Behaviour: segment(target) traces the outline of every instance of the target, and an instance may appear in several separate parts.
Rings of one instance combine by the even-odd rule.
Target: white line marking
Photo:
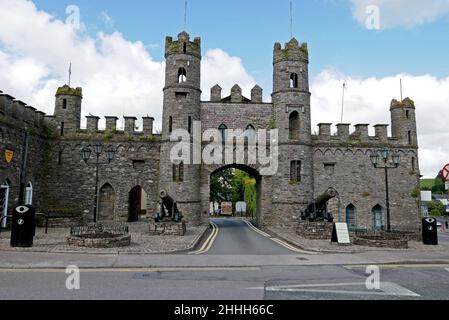
[[[397,284],[390,282],[381,282],[381,291],[372,290],[360,291],[341,290],[323,289],[317,289],[315,288],[335,287],[356,286],[360,286],[365,287],[365,283],[354,282],[352,283],[340,283],[310,284],[296,285],[274,286],[264,288],[260,287],[249,288],[247,289],[260,290],[264,290],[272,292],[304,292],[327,293],[343,294],[362,295],[373,295],[396,296],[402,296],[419,297],[420,295],[401,286]]]

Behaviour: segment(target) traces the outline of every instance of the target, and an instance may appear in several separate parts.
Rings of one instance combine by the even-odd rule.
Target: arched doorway
[[[139,220],[139,216],[144,215],[148,212],[146,212],[147,204],[147,195],[144,189],[140,186],[136,186],[130,191],[129,196],[129,205],[128,218],[128,222],[136,222]]]
[[[8,214],[8,205],[9,197],[10,183],[8,179],[4,182],[4,183],[0,185],[0,212],[1,216],[3,219],[1,227],[5,228],[7,224],[7,218],[2,217],[6,217]]]
[[[115,192],[112,186],[108,182],[101,187],[99,194],[99,201],[98,205],[99,219],[101,221],[114,221],[115,197]]]
[[[209,213],[212,214],[226,216],[233,216],[236,211],[236,206],[237,202],[245,202],[245,216],[256,219],[260,217],[261,209],[261,192],[262,180],[260,175],[257,170],[249,166],[233,164],[216,169],[210,174],[209,195],[209,202],[210,206]],[[232,204],[233,209],[231,214],[220,211],[223,203],[228,207]]]

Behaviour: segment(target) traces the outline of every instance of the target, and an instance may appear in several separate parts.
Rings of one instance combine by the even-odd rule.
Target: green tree
[[[432,193],[445,193],[445,185],[444,180],[442,175],[442,171],[440,171],[437,177],[436,177],[434,186],[432,188]]]
[[[232,201],[233,190],[232,189],[234,176],[235,174],[235,170],[231,168],[232,169],[226,169],[212,175],[210,183],[210,201],[215,202]]]
[[[444,204],[439,201],[433,201],[429,203],[428,202],[428,206],[429,214],[432,216],[442,216],[446,215],[446,208],[444,205]]]

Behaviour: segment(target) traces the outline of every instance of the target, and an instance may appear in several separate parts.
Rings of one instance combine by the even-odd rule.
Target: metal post
[[[386,191],[386,198],[387,216],[387,232],[391,232],[390,213],[389,195],[389,191],[388,174],[388,169],[386,165],[385,168],[385,173]]]
[[[100,154],[97,154],[96,167],[96,172],[95,189],[94,206],[94,223],[98,222],[97,221],[97,210],[98,192],[98,180],[99,162],[99,158]]]

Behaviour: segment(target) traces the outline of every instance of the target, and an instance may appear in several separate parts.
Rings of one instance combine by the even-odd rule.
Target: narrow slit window
[[[60,129],[60,136],[64,136],[64,122],[61,122]]]
[[[169,132],[170,134],[173,130],[173,119],[171,115],[169,118]]]
[[[301,182],[301,161],[291,161],[290,172],[290,178],[291,182],[296,183]]]
[[[412,136],[411,131],[408,131],[408,144],[411,145],[412,143]]]
[[[290,88],[298,88],[298,74],[296,73],[292,73],[290,77]]]
[[[62,109],[67,109],[67,99],[63,99],[63,102]]]
[[[186,69],[182,67],[178,71],[178,83],[185,83],[187,80],[187,76]]]
[[[190,115],[188,118],[188,133],[191,134],[192,132],[192,124],[193,126],[192,122],[192,118]]]

